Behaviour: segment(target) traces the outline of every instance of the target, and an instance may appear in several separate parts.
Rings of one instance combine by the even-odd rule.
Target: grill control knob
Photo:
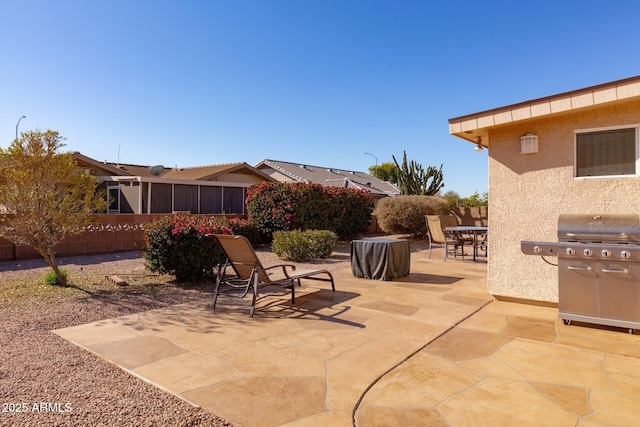
[[[606,249],[605,249],[603,250],[602,251],[602,256],[605,257],[610,257],[611,255],[611,251],[610,251]]]
[[[566,250],[566,254],[569,255],[573,255],[575,254],[575,250],[571,248],[567,248]]]
[[[625,250],[620,253],[620,255],[621,257],[627,259],[625,258],[629,258],[631,257],[631,253],[628,251]]]
[[[590,249],[584,249],[583,253],[584,253],[585,256],[589,256],[589,257],[593,255],[593,251]]]

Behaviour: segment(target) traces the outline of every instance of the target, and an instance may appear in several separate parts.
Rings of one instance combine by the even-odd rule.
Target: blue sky
[[[24,114],[18,130],[54,129],[67,138],[65,150],[77,151],[101,161],[185,167],[244,161],[252,165],[265,158],[362,171],[375,164],[402,158],[402,153],[426,167],[443,165],[445,188],[466,196],[487,191],[487,150],[477,154],[471,144],[448,134],[448,119],[506,105],[633,76],[640,74],[640,26],[633,20],[640,15],[640,2],[623,0],[605,2],[562,0],[515,1],[237,0],[152,0],[21,0],[0,4],[0,88],[0,146],[7,147],[15,136],[16,124]]]

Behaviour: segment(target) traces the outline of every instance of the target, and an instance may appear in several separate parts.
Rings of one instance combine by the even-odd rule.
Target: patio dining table
[[[456,226],[454,227],[445,227],[445,230],[448,231],[458,233],[464,233],[472,235],[473,239],[473,261],[475,262],[476,260],[478,249],[486,240],[488,232],[488,226]]]

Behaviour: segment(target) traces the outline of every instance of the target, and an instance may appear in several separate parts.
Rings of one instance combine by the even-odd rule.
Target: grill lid
[[[636,214],[604,214],[600,215],[586,214],[559,214],[557,234],[559,241],[572,241],[586,243],[602,242],[605,243],[617,243],[640,244],[640,215]]]

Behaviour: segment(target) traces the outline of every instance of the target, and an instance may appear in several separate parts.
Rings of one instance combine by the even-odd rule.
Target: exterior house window
[[[229,214],[244,214],[245,194],[245,188],[224,187],[223,194],[223,205],[224,213]]]
[[[174,211],[188,211],[193,214],[199,213],[198,210],[198,186],[192,185],[182,185],[176,184],[174,187]]]
[[[170,213],[173,211],[172,206],[172,184],[166,184],[154,183],[151,187],[151,206],[150,213]]]
[[[575,131],[575,153],[574,176],[581,177],[637,176],[639,171],[638,126],[633,126]]]
[[[119,184],[107,184],[107,200],[108,208],[107,212],[110,214],[115,214],[120,213],[120,191]]]
[[[205,214],[217,214],[222,213],[222,187],[218,187],[202,186],[200,190],[201,194],[201,198],[200,213]]]

